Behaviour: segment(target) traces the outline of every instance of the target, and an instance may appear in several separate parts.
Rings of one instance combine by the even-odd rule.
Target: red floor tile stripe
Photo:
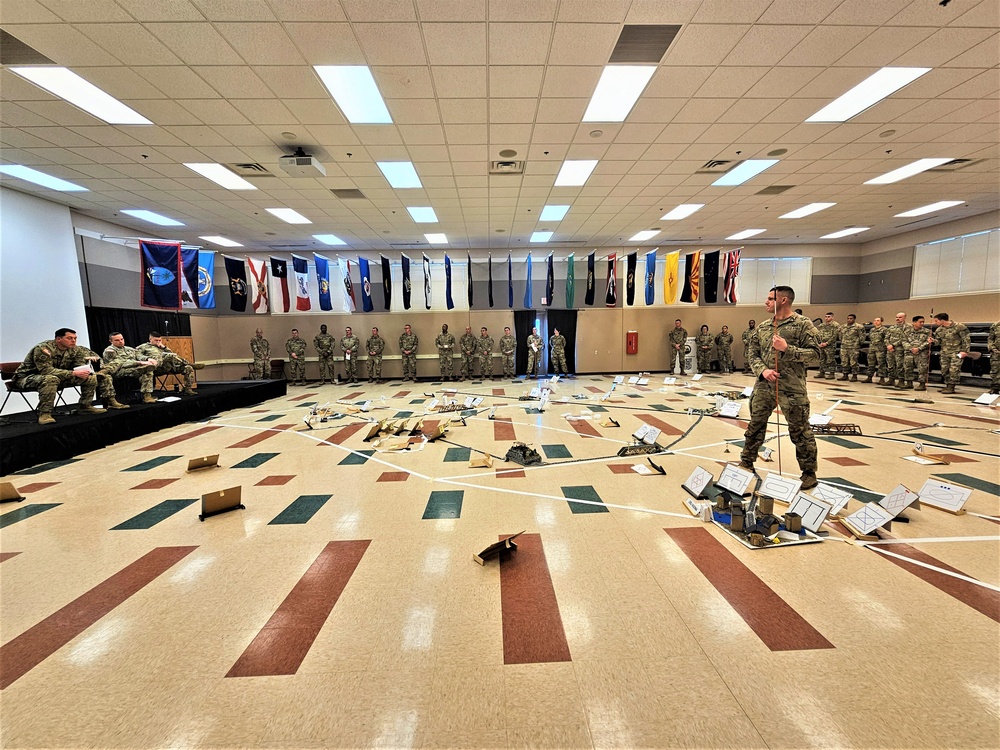
[[[663,529],[765,644],[771,651],[780,651],[835,648],[832,644],[747,567],[707,530],[701,527]]]
[[[263,441],[273,437],[294,426],[294,423],[289,423],[275,425],[234,444],[226,447],[229,448],[244,448],[251,447]]]
[[[314,394],[308,393],[303,393],[305,394],[298,395],[288,399],[288,401],[292,402],[299,401],[303,400],[307,398],[314,397]]]
[[[394,398],[402,398],[411,393],[407,390],[403,390],[398,392],[391,397]]]
[[[369,426],[367,422],[359,422],[345,426],[318,444],[322,445],[341,444],[361,430]]]
[[[630,474],[634,473],[632,470],[632,464],[624,464],[616,465],[612,464],[608,466],[609,470],[614,474]]]
[[[521,469],[496,469],[496,479],[515,478],[522,478],[526,477],[526,473]]]
[[[684,433],[679,429],[650,414],[638,413],[635,415],[642,421],[661,430],[664,435],[673,436],[678,436]]]
[[[574,420],[569,422],[569,423],[577,433],[585,437],[600,437],[601,435],[599,431],[588,421],[584,420]]]
[[[152,479],[135,486],[130,489],[135,490],[142,490],[161,489],[169,485],[174,482],[178,481],[178,478],[168,478],[166,479]]]
[[[596,393],[604,393],[608,389],[604,389],[593,386],[585,386],[585,389],[591,392]]]
[[[197,548],[197,546],[177,546],[173,547],[157,547],[51,615],[0,647],[0,691],[7,687],[83,632]]]
[[[744,431],[748,429],[749,423],[744,420],[725,417],[715,417],[723,422],[731,424],[734,426],[737,426]]]
[[[497,441],[512,441],[516,439],[514,427],[510,418],[496,418],[493,420],[494,438]]]
[[[230,670],[225,677],[245,677],[295,674],[370,544],[370,540],[330,541]]]
[[[442,420],[424,420],[421,427],[421,434],[431,434]]]
[[[21,486],[17,489],[20,493],[25,494],[36,492],[46,489],[46,488],[60,484],[60,482],[40,482],[38,483],[33,483]]]
[[[492,395],[495,396],[504,396],[505,394],[505,389],[503,388],[493,388],[492,391]]]
[[[836,411],[855,414],[862,416],[869,417],[896,424],[900,424],[905,426],[920,427],[927,427],[927,423],[916,422],[895,417],[877,414],[867,411],[845,407],[841,407]]]
[[[540,535],[536,534],[523,534],[516,539],[517,551],[500,561],[501,600],[504,664],[540,663],[572,661]]]
[[[870,465],[849,457],[823,457],[824,459],[841,466],[851,467],[856,466],[865,466]]]
[[[940,590],[996,621],[1000,623],[1000,593],[954,577],[916,565],[910,564],[897,558],[886,555],[879,556],[901,567],[934,586]],[[910,545],[904,544],[893,544],[886,547],[886,551],[890,552],[961,575],[967,574]]]
[[[0,563],[6,560],[21,554],[21,552],[0,552]]]
[[[399,482],[406,481],[409,477],[409,473],[402,471],[398,472],[383,472],[376,480],[376,482]]]
[[[168,439],[136,449],[138,451],[149,451],[160,450],[180,442],[195,438],[221,428],[221,425],[212,425],[203,427],[173,438]]]
[[[295,478],[295,475],[273,475],[265,477],[254,486],[281,486],[288,483],[290,481]]]
[[[365,392],[361,391],[355,391],[342,396],[337,400],[348,400],[356,398],[360,396]]]

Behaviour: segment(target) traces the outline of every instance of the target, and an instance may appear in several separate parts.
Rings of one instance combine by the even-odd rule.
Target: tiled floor
[[[963,516],[924,506],[887,535],[910,542],[865,546],[832,529],[823,544],[752,551],[686,512],[680,483],[699,465],[718,476],[722,462],[739,460],[740,423],[687,412],[711,405],[706,394],[750,379],[705,377],[699,391],[677,386],[619,390],[602,402],[611,378],[562,381],[553,397],[583,395],[539,412],[517,398],[531,386],[467,385],[460,394],[485,396],[479,414],[451,427],[442,439],[400,452],[376,449],[359,419],[349,416],[304,430],[305,403],[373,399],[372,417],[419,419],[425,401],[394,384],[358,391],[328,385],[218,417],[208,425],[185,425],[9,478],[28,500],[0,506],[0,744],[3,748],[411,748],[803,748],[996,748],[1000,743],[1000,440],[1000,413],[951,398],[917,409],[890,392],[859,383],[833,420],[859,424],[864,435],[819,440],[820,476],[870,501],[901,482],[916,490],[931,476],[974,489]],[[671,452],[654,459],[668,474],[643,477],[629,468],[646,460],[615,456],[644,423],[657,427]],[[199,521],[197,497],[239,484],[245,509]],[[500,537],[523,531],[517,552],[479,565],[471,558]],[[538,449],[544,464],[523,468],[502,460],[515,437]],[[953,464],[929,467],[902,460],[917,439]],[[223,468],[188,474],[185,459],[215,453]],[[791,443],[780,440],[783,473],[797,475]],[[821,386],[810,393],[817,412],[836,400]],[[494,457],[493,467],[469,467],[486,452]],[[425,432],[449,416],[425,419]]]

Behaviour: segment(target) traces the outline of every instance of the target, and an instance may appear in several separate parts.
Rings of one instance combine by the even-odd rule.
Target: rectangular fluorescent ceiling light
[[[342,246],[347,244],[344,241],[335,235],[331,234],[317,234],[312,237],[329,246]]]
[[[852,118],[930,71],[930,68],[901,67],[884,67],[808,118],[805,122],[843,122]]]
[[[795,219],[804,217],[826,209],[836,205],[836,203],[812,203],[780,216],[779,219]]]
[[[728,240],[741,240],[749,238],[767,231],[766,229],[747,229],[726,238]]]
[[[419,223],[436,223],[438,219],[432,207],[407,207],[407,210],[410,214],[414,222]]]
[[[660,233],[659,230],[644,230],[637,233],[627,240],[631,242],[639,242],[648,240]]]
[[[220,163],[185,163],[184,166],[200,174],[206,178],[225,188],[232,190],[254,190],[258,188]]]
[[[161,215],[148,210],[140,210],[124,209],[120,212],[138,219],[154,224],[162,226],[185,226],[182,222]]]
[[[914,217],[946,209],[952,207],[964,204],[966,201],[941,201],[895,215],[895,217]]]
[[[294,210],[289,208],[266,208],[265,210],[280,219],[291,224],[311,224],[312,222],[308,219]]]
[[[433,244],[449,244],[445,233],[430,233],[424,235],[428,243]]]
[[[821,239],[834,239],[848,236],[870,230],[870,227],[853,227],[822,236]]]
[[[684,219],[701,209],[706,204],[681,204],[660,218],[663,220],[671,220],[671,221]]]
[[[583,122],[621,122],[625,120],[656,69],[656,66],[610,65],[605,67],[583,117]]]
[[[539,217],[539,221],[560,221],[564,218],[570,207],[569,205],[545,205]]]
[[[712,183],[713,186],[735,186],[740,185],[746,182],[778,163],[778,159],[751,159],[743,162],[735,167]]]
[[[555,186],[580,186],[584,185],[597,164],[599,160],[565,160],[562,165],[554,183]]]
[[[37,184],[43,187],[61,191],[89,191],[86,188],[22,165],[0,165],[0,173]]]
[[[548,231],[537,231],[532,233],[529,241],[533,243],[543,243],[548,242],[551,238],[554,232]]]
[[[867,181],[863,184],[888,184],[897,182],[930,169],[937,167],[954,160],[950,157],[948,158],[931,158],[921,159],[910,164],[887,173]]]
[[[313,66],[332,97],[350,122],[354,124],[389,124],[393,122],[369,68],[365,66]]]
[[[387,180],[393,188],[401,189],[408,188],[421,188],[422,184],[411,161],[404,162],[377,162],[377,165]]]
[[[117,125],[153,125],[151,121],[75,73],[64,67],[48,66],[33,67],[10,67],[11,71],[40,87],[110,124]]]
[[[205,241],[225,247],[243,247],[242,244],[221,236],[201,236],[199,238]]]

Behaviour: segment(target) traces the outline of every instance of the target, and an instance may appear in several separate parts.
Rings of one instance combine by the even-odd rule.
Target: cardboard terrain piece
[[[473,560],[479,564],[484,566],[485,561],[494,557],[498,557],[505,551],[511,551],[516,550],[517,546],[514,540],[519,536],[525,532],[523,530],[490,545],[477,554],[473,554]]]

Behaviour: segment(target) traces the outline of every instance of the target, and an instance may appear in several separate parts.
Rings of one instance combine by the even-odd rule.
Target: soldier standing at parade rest
[[[419,342],[418,337],[411,331],[411,325],[404,325],[404,331],[399,338],[399,346],[402,356],[403,381],[409,380],[416,383],[416,354]]]
[[[710,333],[708,325],[702,325],[699,333],[695,338],[698,372],[702,373],[706,373],[710,371],[711,355],[711,350],[714,339]]]
[[[357,359],[360,346],[360,341],[358,337],[354,336],[351,327],[345,327],[345,336],[341,338],[340,345],[341,349],[344,355],[345,377],[345,381],[350,384],[357,384]]]
[[[845,381],[849,380],[856,382],[859,368],[858,363],[858,358],[861,342],[864,337],[864,327],[856,322],[856,315],[850,313],[847,317],[847,323],[840,327],[841,349],[841,360],[842,374],[840,380]]]
[[[905,358],[905,340],[909,333],[909,325],[905,322],[905,312],[900,312],[895,315],[895,324],[887,328],[886,335],[887,360],[888,378],[887,387],[901,387],[903,383],[903,369]]]
[[[680,375],[686,375],[685,366],[685,347],[688,336],[687,331],[682,327],[682,323],[680,319],[676,319],[674,323],[674,328],[668,333],[668,372],[672,374],[675,369],[675,360],[680,359]]]
[[[504,334],[499,341],[499,345],[502,361],[502,365],[503,377],[512,379],[515,375],[515,364],[516,340],[509,327],[504,327]]]
[[[967,327],[962,323],[951,321],[947,313],[942,312],[934,315],[937,326],[933,336],[934,343],[940,346],[940,357],[942,380],[944,387],[941,393],[955,393],[956,386],[960,383],[962,361],[968,354],[971,344],[971,336]]]
[[[494,343],[494,339],[488,335],[487,327],[481,327],[481,335],[477,343],[477,350],[480,366],[480,374],[483,379],[488,377],[492,379],[494,376],[492,358]]]
[[[477,349],[477,340],[471,331],[471,326],[466,326],[465,332],[459,341],[461,353],[461,380],[472,379],[474,367],[474,360]]]
[[[824,315],[824,322],[817,327],[820,351],[819,372],[815,378],[820,379],[825,378],[831,380],[835,378],[836,365],[835,358],[835,346],[839,337],[840,325],[834,321],[834,312],[829,312]]]
[[[156,399],[152,396],[153,384],[153,374],[156,364],[155,359],[149,358],[143,360],[136,349],[125,345],[124,335],[119,332],[112,332],[109,337],[110,345],[101,353],[104,364],[101,371],[106,371],[114,378],[134,377],[139,380],[143,403],[155,403]]]
[[[550,349],[550,356],[552,363],[552,374],[559,373],[564,374],[568,374],[566,355],[565,351],[567,343],[565,338],[558,328],[554,328],[554,334],[550,339],[549,345]]]
[[[871,383],[875,374],[879,376],[878,386],[884,384],[886,379],[886,360],[887,356],[886,337],[888,330],[883,324],[883,317],[876,317],[873,322],[873,326],[869,332],[868,368],[867,372],[868,376],[866,382]]]
[[[749,363],[749,344],[751,339],[755,334],[755,329],[756,325],[755,320],[748,320],[748,327],[742,334],[742,338],[744,349],[744,367],[743,372],[746,374],[752,373]]]
[[[990,326],[987,343],[987,349],[990,359],[991,388],[990,393],[995,394],[1000,393],[1000,322],[995,322]]]
[[[149,333],[148,343],[140,345],[137,349],[137,353],[142,357],[155,360],[157,365],[153,375],[170,374],[182,374],[184,383],[182,394],[190,396],[197,395],[192,387],[194,370],[203,369],[204,363],[191,363],[172,351],[163,343],[161,334],[155,330]]]
[[[729,329],[727,325],[723,325],[720,334],[715,337],[715,342],[717,349],[720,367],[720,373],[733,373],[732,346],[734,339],[733,335],[729,333]]]
[[[817,485],[817,444],[809,423],[810,409],[806,383],[806,368],[819,359],[819,345],[816,328],[810,320],[791,311],[791,304],[794,300],[794,290],[787,286],[776,286],[770,292],[765,305],[774,317],[763,322],[750,342],[750,365],[757,379],[750,403],[751,414],[741,457],[740,468],[753,471],[758,452],[766,437],[767,423],[777,404],[787,423],[789,435],[796,449],[796,457],[801,473],[802,489],[811,489]]]
[[[542,357],[543,341],[537,332],[537,328],[533,326],[532,331],[527,340],[528,355],[527,372],[527,376],[537,377],[539,365]]]
[[[314,337],[314,346],[317,351],[319,363],[319,369],[321,384],[328,381],[333,384],[335,375],[334,355],[335,353],[336,340],[332,335],[328,334],[326,325],[321,325],[319,334]]]
[[[292,385],[305,385],[305,365],[306,341],[299,336],[298,329],[293,328],[291,332],[291,336],[286,342],[286,351],[289,356],[289,365]]]
[[[453,352],[455,344],[455,339],[454,335],[449,333],[448,325],[443,323],[441,332],[435,339],[435,343],[439,356],[439,360],[440,374],[442,381],[454,380],[453,363]]]
[[[382,359],[385,346],[385,341],[379,334],[378,327],[373,327],[371,336],[366,342],[366,349],[368,352],[368,383],[381,383],[381,377]]]
[[[926,383],[929,366],[929,357],[931,337],[928,330],[924,328],[925,318],[919,315],[913,317],[911,326],[903,343],[904,353],[904,361],[902,374],[903,382],[902,386],[897,383],[897,389],[911,389],[919,391],[926,390]],[[914,370],[916,372],[915,385],[913,376]]]
[[[255,333],[255,335],[250,341],[250,346],[253,357],[252,373],[252,377],[259,380],[264,378],[269,374],[270,352],[270,348],[268,340],[263,337],[262,329],[258,328]]]
[[[105,413],[104,409],[92,406],[98,379],[87,362],[85,353],[77,344],[77,332],[68,328],[57,329],[53,340],[43,341],[32,348],[14,374],[11,383],[18,389],[38,392],[38,425],[55,423],[52,413],[57,393],[60,388],[70,386],[80,386],[80,412],[98,414]]]

